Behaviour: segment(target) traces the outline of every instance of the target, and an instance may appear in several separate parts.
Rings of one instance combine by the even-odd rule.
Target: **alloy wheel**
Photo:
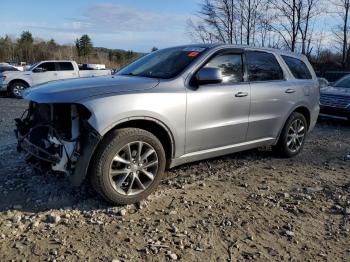
[[[305,125],[303,121],[299,119],[297,119],[293,121],[289,127],[288,133],[287,136],[287,146],[291,152],[295,153],[296,152],[302,147],[303,143],[305,137],[306,129]]]
[[[17,97],[21,97],[22,95],[22,93],[25,88],[24,86],[19,85],[15,85],[13,88],[13,94]]]
[[[115,155],[110,165],[109,176],[110,181],[114,189],[120,194],[129,196],[132,195],[136,195],[146,190],[152,183],[157,173],[159,165],[156,150],[149,144],[142,141],[136,141],[127,144]]]

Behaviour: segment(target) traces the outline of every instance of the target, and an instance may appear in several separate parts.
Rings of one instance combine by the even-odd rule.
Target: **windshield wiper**
[[[137,75],[132,73],[131,71],[130,73],[126,73],[122,74],[119,75],[128,76],[137,76]]]

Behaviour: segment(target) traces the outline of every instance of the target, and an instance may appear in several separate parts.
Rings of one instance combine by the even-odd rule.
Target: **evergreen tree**
[[[33,46],[34,40],[32,34],[28,31],[23,31],[18,41],[18,52],[23,59],[27,62],[33,62]]]
[[[78,54],[79,56],[83,56],[87,62],[87,60],[88,56],[92,53],[93,47],[93,45],[91,39],[88,35],[84,34],[79,40],[78,43]],[[77,46],[77,41],[76,44]]]

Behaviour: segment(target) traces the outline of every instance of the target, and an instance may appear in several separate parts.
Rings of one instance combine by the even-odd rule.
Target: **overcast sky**
[[[95,46],[141,51],[149,51],[154,45],[160,48],[174,45],[187,43],[191,41],[186,35],[186,21],[193,16],[198,8],[198,0],[108,0],[104,1],[90,0],[60,0],[56,1],[38,0],[33,1],[19,0],[1,1],[0,12],[0,36],[7,34],[18,37],[22,31],[29,30],[35,36],[47,40],[52,38],[62,44],[71,44],[78,37],[86,33],[90,35]]]
[[[32,32],[34,36],[47,40],[52,38],[61,44],[73,44],[75,39],[84,34],[90,35],[95,46],[147,52],[154,46],[161,48],[191,42],[187,34],[187,20],[194,17],[202,0],[106,0],[102,1],[92,0],[2,0],[0,6],[0,36],[7,34],[17,37],[25,30]],[[331,14],[332,5],[325,0],[325,13],[314,20],[311,26],[317,38],[317,33],[322,31],[327,45],[332,46],[334,38],[333,30],[339,22],[339,17]]]

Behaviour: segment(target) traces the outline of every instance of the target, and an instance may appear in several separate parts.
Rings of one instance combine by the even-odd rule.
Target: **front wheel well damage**
[[[105,137],[110,133],[117,129],[126,128],[137,128],[145,130],[151,133],[157,137],[163,146],[166,154],[167,164],[170,164],[168,163],[172,158],[174,154],[174,140],[172,135],[168,129],[165,125],[155,120],[151,119],[133,119],[118,124],[111,129],[104,137]]]

